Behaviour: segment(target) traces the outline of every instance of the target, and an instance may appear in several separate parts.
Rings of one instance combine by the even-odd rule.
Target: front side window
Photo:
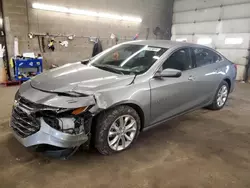
[[[93,58],[90,63],[91,65],[104,70],[117,73],[120,74],[141,74],[147,71],[167,50],[166,48],[156,47],[144,45],[127,44],[123,44],[111,50],[109,50],[102,54]]]
[[[219,55],[212,51],[207,49],[201,48],[193,48],[192,57],[192,59],[196,62],[196,66],[199,67],[200,67],[211,64],[216,63],[220,61],[221,61],[221,57]]]
[[[182,49],[175,52],[165,61],[162,68],[163,68],[163,70],[168,68],[175,69],[183,71],[193,68],[192,59],[191,61],[189,50],[188,48],[184,48],[186,49]]]

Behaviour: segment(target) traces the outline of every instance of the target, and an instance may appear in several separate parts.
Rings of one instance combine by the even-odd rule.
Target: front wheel
[[[217,90],[215,97],[214,95],[213,103],[209,106],[208,107],[209,109],[214,110],[219,110],[223,108],[226,103],[227,99],[228,99],[229,91],[229,87],[227,82],[226,81],[222,81],[222,82]]]
[[[126,105],[122,105],[109,110],[104,112],[99,116],[97,120],[95,142],[95,146],[101,154],[107,155],[120,152],[130,147],[135,141],[138,136],[140,129],[140,120],[139,116],[136,111],[132,108]]]

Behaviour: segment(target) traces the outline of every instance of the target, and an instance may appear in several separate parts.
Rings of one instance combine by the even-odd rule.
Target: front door
[[[194,66],[190,54],[190,48],[184,48],[178,50],[171,55],[163,64],[161,68],[163,70],[168,68],[177,69],[182,71],[181,77],[177,78],[153,78],[150,80],[151,92],[151,124],[155,124],[171,117],[179,114],[193,108],[197,105],[195,102],[194,94],[195,90],[195,82],[193,74],[194,74],[193,68]]]

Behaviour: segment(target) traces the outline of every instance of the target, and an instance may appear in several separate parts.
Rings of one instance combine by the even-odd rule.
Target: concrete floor
[[[7,188],[26,188],[37,187],[35,188],[48,187],[58,188],[69,187],[79,188],[88,187],[107,187],[111,188],[124,187],[175,187],[182,188],[193,187],[197,188],[202,187],[206,188],[211,187],[250,187],[250,115],[250,85],[244,84],[237,84],[236,91],[231,95],[227,105],[222,111],[216,111],[200,110],[173,120],[153,130],[141,134],[137,142],[131,149],[120,154],[109,156],[101,156],[96,151],[86,152],[79,152],[69,160],[66,161],[46,158],[37,154],[29,152],[18,143],[13,137],[8,126],[12,102],[17,87],[4,88],[0,88],[0,187]]]

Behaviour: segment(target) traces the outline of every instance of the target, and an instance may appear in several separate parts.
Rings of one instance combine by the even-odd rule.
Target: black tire
[[[131,147],[136,140],[138,136],[140,131],[141,123],[140,118],[137,112],[132,107],[125,105],[121,105],[108,110],[101,113],[97,118],[95,134],[95,146],[98,151],[102,154],[104,155],[108,155],[121,152]],[[124,115],[128,115],[132,116],[135,120],[137,124],[137,129],[135,135],[135,136],[132,142],[128,147],[123,150],[119,151],[116,151],[110,148],[108,142],[108,133],[111,126],[114,121],[118,118]]]
[[[214,97],[212,104],[207,107],[208,109],[213,110],[218,110],[222,109],[225,105],[227,101],[229,93],[229,86],[227,82],[223,80],[219,86]],[[223,86],[226,86],[228,91],[227,97],[226,100],[222,106],[219,106],[217,102],[217,99],[218,93]]]

